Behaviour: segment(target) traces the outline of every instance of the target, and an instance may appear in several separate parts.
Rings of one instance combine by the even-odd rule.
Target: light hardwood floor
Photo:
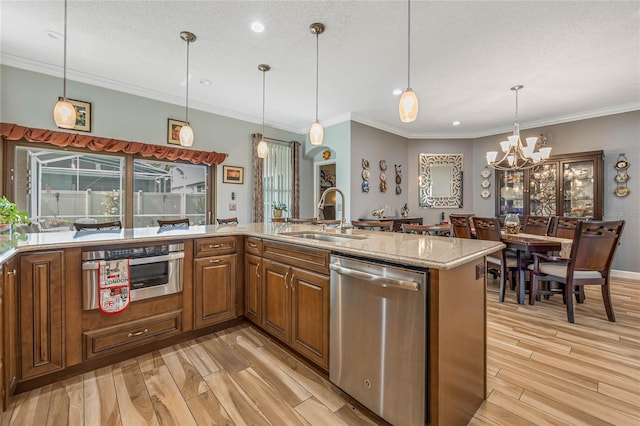
[[[348,398],[322,378],[297,361],[259,332],[247,324],[81,375],[15,396],[8,411],[2,415],[1,425],[84,425],[195,424],[354,425],[384,423],[369,417],[348,402]],[[497,282],[490,279],[488,287],[488,397],[471,420],[470,425],[640,425],[640,282],[616,280],[612,286],[617,323],[608,323],[598,288],[588,289],[586,303],[576,306],[576,324],[568,324],[562,299],[557,296],[532,306],[516,304],[513,292],[508,292],[506,302],[497,303]]]

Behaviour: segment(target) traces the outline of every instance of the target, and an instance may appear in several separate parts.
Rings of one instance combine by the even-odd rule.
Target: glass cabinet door
[[[546,164],[533,167],[530,172],[530,187],[529,194],[530,210],[530,215],[539,216],[556,216],[558,210],[557,206],[558,178],[558,163],[544,163]]]
[[[562,216],[567,216],[591,218],[595,217],[594,210],[595,201],[594,180],[595,161],[588,160],[587,161],[571,162],[565,162],[562,164],[563,168],[563,206]]]
[[[502,171],[499,175],[499,195],[500,199],[499,204],[499,215],[503,216],[509,213],[514,213],[520,215],[524,215],[524,184],[525,180],[524,175],[524,171],[520,170],[516,171]]]

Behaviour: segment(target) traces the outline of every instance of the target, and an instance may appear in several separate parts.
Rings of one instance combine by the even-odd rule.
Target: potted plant
[[[287,205],[284,203],[278,202],[277,204],[274,200],[272,203],[273,217],[276,218],[281,218],[283,212],[287,212]]]
[[[14,225],[25,224],[29,225],[31,223],[25,211],[19,211],[17,205],[11,202],[4,196],[0,200],[0,233],[8,233],[10,236],[13,232]]]

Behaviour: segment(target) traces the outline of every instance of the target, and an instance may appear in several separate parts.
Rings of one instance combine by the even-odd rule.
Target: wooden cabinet
[[[17,290],[17,258],[12,258],[4,264],[0,278],[2,281],[2,314],[1,319],[2,325],[0,331],[3,335],[2,342],[3,346],[0,356],[2,356],[3,376],[0,380],[3,382],[2,393],[3,391],[3,412],[7,407],[9,398],[14,392],[17,384],[18,370],[18,308],[17,304],[18,300],[16,292]]]
[[[591,218],[601,220],[603,216],[603,151],[598,151],[553,156],[545,163],[526,170],[496,171],[496,215],[503,216],[508,213],[515,213],[521,215],[550,216],[567,216]]]
[[[245,272],[244,276],[245,280],[245,310],[244,314],[247,319],[258,325],[261,325],[262,319],[262,261],[260,257],[252,254],[245,254]]]
[[[235,318],[237,314],[236,309],[236,272],[237,264],[236,237],[220,237],[218,238],[209,238],[196,241],[196,258],[194,262],[194,311],[195,319],[194,324],[196,329],[212,325]]]
[[[329,365],[329,284],[328,267],[329,255],[328,251],[269,241],[264,241],[262,276],[262,328],[312,361],[327,370]]]
[[[19,329],[20,339],[19,343],[21,364],[20,380],[31,378],[64,369],[63,349],[64,339],[63,303],[64,287],[62,278],[63,251],[49,251],[20,255],[19,298],[20,325]]]

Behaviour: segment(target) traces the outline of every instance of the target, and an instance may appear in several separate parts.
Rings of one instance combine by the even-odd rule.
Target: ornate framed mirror
[[[463,154],[426,154],[422,153],[419,158],[419,206],[427,208],[459,208],[463,206]]]

